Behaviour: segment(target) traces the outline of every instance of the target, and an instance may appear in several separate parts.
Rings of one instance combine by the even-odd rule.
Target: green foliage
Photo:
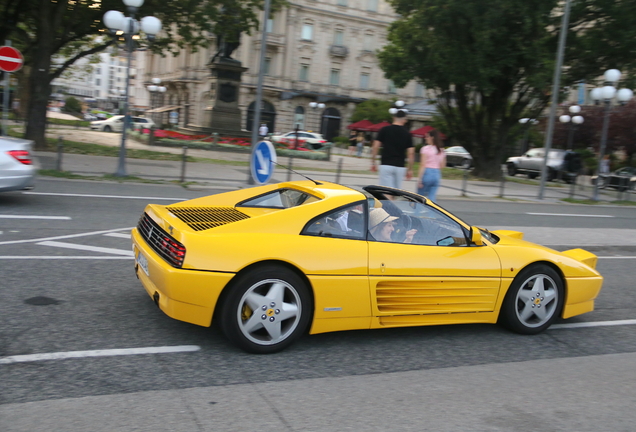
[[[391,24],[387,44],[378,55],[385,76],[402,87],[414,78],[436,93],[438,109],[446,127],[439,127],[473,155],[476,173],[487,178],[498,178],[501,174],[499,168],[508,148],[525,133],[518,121],[521,117],[538,118],[549,102],[563,2],[556,0],[495,0],[485,3],[481,0],[389,0],[401,18]],[[635,48],[634,26],[622,14],[633,17],[636,6],[634,2],[603,0],[577,0],[573,9],[568,40],[574,39],[565,64],[576,65],[578,77],[571,70],[563,76],[562,85],[573,85],[575,81],[600,75],[605,66],[633,68],[636,62],[628,53]],[[612,22],[625,30],[624,36],[612,30]],[[612,58],[605,55],[604,47],[616,55]]]
[[[392,117],[388,111],[392,106],[392,101],[381,100],[377,99],[370,99],[357,105],[352,115],[350,120],[352,123],[366,119],[375,124],[385,121],[391,121]]]
[[[63,110],[66,112],[73,113],[80,113],[82,112],[82,108],[81,104],[78,99],[75,99],[77,98],[71,96],[71,97],[66,98],[65,103]]]

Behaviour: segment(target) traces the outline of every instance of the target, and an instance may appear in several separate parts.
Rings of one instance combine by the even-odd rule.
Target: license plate
[[[140,251],[137,256],[137,262],[138,266],[142,269],[147,276],[149,276],[148,263],[147,259]]]

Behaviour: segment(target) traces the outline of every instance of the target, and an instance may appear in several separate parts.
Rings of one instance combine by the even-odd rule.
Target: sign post
[[[276,162],[276,153],[274,147],[271,142],[263,140],[257,143],[251,155],[250,162],[250,170],[252,178],[256,184],[261,185],[266,184],[271,179],[274,169],[274,165]]]
[[[4,136],[8,136],[8,118],[9,106],[10,84],[10,73],[17,71],[22,67],[23,61],[22,54],[16,49],[10,46],[10,41],[5,41],[6,45],[1,47],[0,48],[0,70],[4,72],[3,116],[3,128],[2,133]]]

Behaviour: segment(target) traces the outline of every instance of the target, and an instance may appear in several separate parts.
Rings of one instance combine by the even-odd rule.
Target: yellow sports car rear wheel
[[[506,327],[513,331],[523,334],[537,334],[548,328],[559,316],[563,307],[564,297],[563,283],[561,278],[553,268],[544,264],[536,264],[528,267],[518,274],[507,293],[503,303],[500,315],[500,322]]]
[[[304,281],[292,271],[282,266],[259,266],[240,276],[228,287],[229,291],[220,310],[220,324],[226,337],[241,348],[252,353],[273,353],[286,348],[306,331],[313,309],[311,294]]]

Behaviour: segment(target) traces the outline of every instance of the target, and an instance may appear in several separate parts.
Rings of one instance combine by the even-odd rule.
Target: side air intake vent
[[[201,231],[249,218],[249,216],[239,211],[232,207],[188,207],[170,206],[166,208],[178,218],[196,231]]]

